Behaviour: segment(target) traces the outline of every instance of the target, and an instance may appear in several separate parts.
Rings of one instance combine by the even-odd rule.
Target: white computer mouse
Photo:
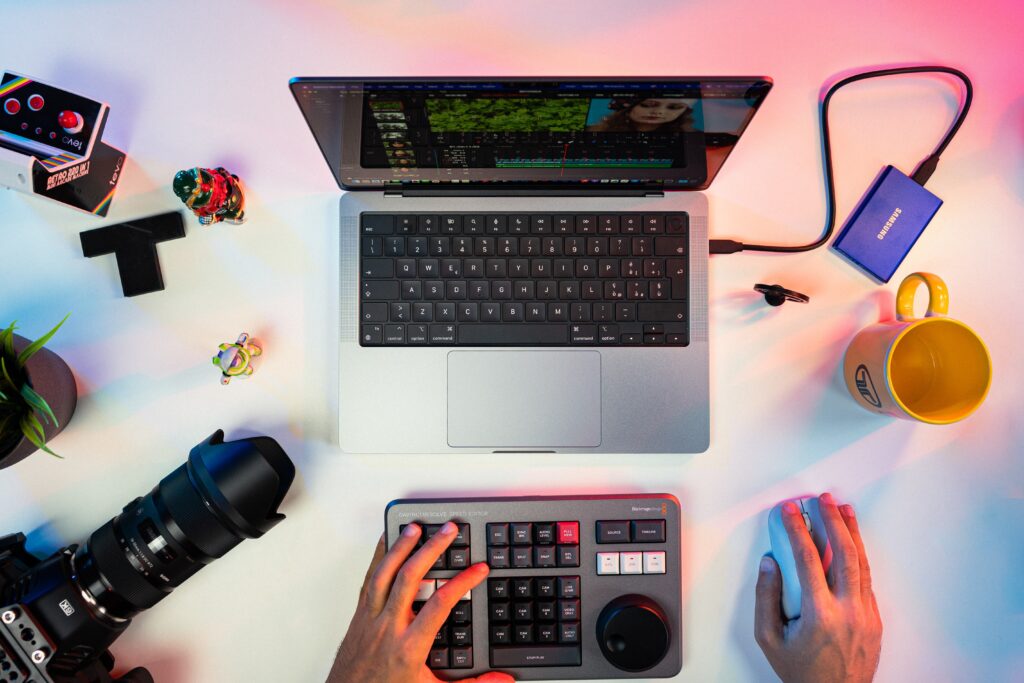
[[[772,554],[780,569],[782,581],[782,606],[785,617],[790,620],[799,617],[801,609],[801,588],[790,541],[782,520],[782,505],[787,501],[782,501],[770,510],[768,521],[768,528]],[[820,513],[818,497],[807,497],[792,499],[801,509],[805,524],[818,551],[827,579],[831,568],[832,552]]]

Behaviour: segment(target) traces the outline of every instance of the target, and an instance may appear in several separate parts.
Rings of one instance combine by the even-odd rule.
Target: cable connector
[[[730,254],[743,251],[744,247],[743,243],[734,240],[716,239],[709,240],[709,254]]]
[[[922,161],[914,172],[910,178],[923,187],[934,172],[939,161],[939,156],[934,154]]]

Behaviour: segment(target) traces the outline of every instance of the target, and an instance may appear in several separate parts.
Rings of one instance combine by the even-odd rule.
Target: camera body
[[[130,619],[116,621],[96,612],[76,583],[74,565],[76,546],[69,546],[42,560],[25,550],[25,535],[18,533],[0,538],[0,646],[0,680],[13,683],[41,682],[66,683],[107,683],[113,681],[128,683],[152,683],[153,679],[145,669],[135,669],[119,679],[111,678],[114,660],[107,647],[128,627]]]
[[[257,538],[285,518],[277,510],[294,478],[294,465],[274,439],[262,436],[225,442],[220,430],[191,450],[188,460],[166,477],[148,494],[129,503],[122,512],[95,531],[83,546],[71,545],[42,560],[26,550],[23,533],[0,537],[0,683],[154,683],[149,672],[138,667],[118,678],[110,676],[115,662],[108,649],[138,613],[156,604],[192,575],[248,538]]]

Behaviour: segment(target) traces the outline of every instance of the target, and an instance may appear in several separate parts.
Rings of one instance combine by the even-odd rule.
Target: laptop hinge
[[[386,190],[384,194],[391,197],[545,197],[664,197],[664,193],[660,191],[638,189],[634,190],[603,188],[599,191],[589,190],[577,190],[565,188],[559,189],[501,189],[497,188],[479,189],[460,189],[436,190],[416,188],[407,188],[400,190]]]

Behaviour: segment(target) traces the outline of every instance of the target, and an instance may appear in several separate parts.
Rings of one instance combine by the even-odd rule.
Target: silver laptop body
[[[698,191],[653,192],[638,196],[530,196],[487,196],[486,192],[468,196],[438,192],[438,197],[375,189],[346,192],[340,201],[339,248],[339,442],[343,451],[358,453],[533,452],[694,453],[709,447],[708,244],[708,209],[706,196]],[[360,343],[361,244],[360,215],[366,212],[407,212],[438,215],[459,213],[584,214],[669,211],[689,213],[689,344],[685,346],[478,347],[464,346],[367,346]],[[294,90],[308,79],[295,79]]]

